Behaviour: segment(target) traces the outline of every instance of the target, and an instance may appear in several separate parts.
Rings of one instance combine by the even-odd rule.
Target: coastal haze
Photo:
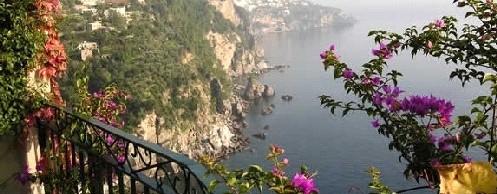
[[[425,181],[418,184],[413,180],[407,181],[403,175],[405,164],[398,161],[398,152],[388,150],[388,140],[371,127],[370,118],[361,113],[354,113],[344,117],[331,115],[329,110],[320,106],[318,96],[325,94],[344,100],[354,100],[350,95],[346,95],[340,80],[334,80],[331,72],[325,72],[319,56],[320,52],[328,48],[331,43],[335,44],[337,53],[342,56],[340,60],[350,65],[353,70],[358,70],[362,64],[372,58],[371,49],[377,47],[371,38],[367,36],[368,31],[375,29],[387,30],[401,33],[403,29],[416,25],[420,27],[445,15],[450,15],[462,18],[464,10],[459,9],[449,0],[436,1],[432,0],[410,1],[405,0],[349,1],[316,0],[317,3],[341,8],[345,14],[349,14],[359,21],[352,27],[340,27],[318,28],[302,31],[283,32],[267,34],[260,37],[259,42],[265,50],[266,59],[273,65],[287,65],[291,67],[278,71],[272,71],[259,77],[261,83],[273,86],[277,95],[272,99],[255,102],[246,120],[249,126],[245,132],[247,136],[265,132],[268,136],[263,140],[251,137],[250,150],[230,157],[225,163],[232,168],[244,168],[250,164],[259,163],[270,170],[270,164],[263,160],[270,144],[279,144],[286,150],[285,155],[290,160],[290,167],[286,170],[287,176],[292,177],[302,164],[308,165],[311,170],[317,171],[316,184],[322,193],[368,192],[369,175],[363,172],[370,166],[378,167],[386,184],[396,191],[426,185]],[[483,88],[472,82],[465,88],[461,88],[460,81],[447,79],[452,68],[440,60],[420,55],[412,58],[408,51],[388,61],[390,68],[399,70],[405,74],[398,85],[406,91],[406,95],[414,94],[439,96],[451,100],[456,106],[455,115],[466,114],[470,106],[470,100],[483,93]],[[271,115],[261,115],[261,109],[272,104],[276,107]],[[280,96],[286,94],[293,95],[293,101],[283,101]],[[422,190],[427,193],[436,193],[436,190]],[[263,129],[269,124],[269,130]]]

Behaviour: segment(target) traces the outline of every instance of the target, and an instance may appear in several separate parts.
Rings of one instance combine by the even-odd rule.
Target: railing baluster
[[[136,180],[133,178],[131,178],[131,184],[130,182],[131,186],[131,194],[136,194],[137,193],[136,188]]]
[[[78,173],[79,179],[80,179],[82,183],[81,187],[81,191],[84,193],[86,193],[87,189],[87,180],[85,176],[85,157],[83,152],[79,151],[78,150],[79,160],[78,164],[79,169]]]
[[[119,194],[124,194],[124,185],[123,172],[121,170],[117,169],[116,169],[118,177],[118,184]]]
[[[144,185],[144,194],[150,194],[150,188],[148,186]]]
[[[113,194],[114,193],[113,190],[113,168],[112,166],[108,166],[107,168],[107,172],[106,176],[107,178],[108,192],[109,194]]]
[[[88,161],[89,163],[89,179],[90,193],[93,194],[97,192],[97,190],[95,180],[96,179],[95,174],[94,167],[92,162]]]

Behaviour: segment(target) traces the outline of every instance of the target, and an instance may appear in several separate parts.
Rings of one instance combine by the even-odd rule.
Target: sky
[[[458,18],[464,18],[464,13],[468,10],[459,8],[453,2],[453,0],[309,0],[312,2],[342,9],[345,14],[352,16],[361,22],[371,23],[372,26],[396,26],[396,24],[404,24],[409,23],[409,26],[402,26],[401,30],[412,25],[421,26],[430,21],[433,21],[446,15]]]
[[[452,4],[453,0],[310,0],[313,2],[325,5],[330,5],[332,6],[349,10],[355,9],[359,9],[366,10],[369,6],[374,5],[379,6],[377,5],[382,5],[386,9],[395,9],[399,6],[404,7],[416,7],[416,8],[428,6],[437,6],[435,7],[441,6],[448,5]]]

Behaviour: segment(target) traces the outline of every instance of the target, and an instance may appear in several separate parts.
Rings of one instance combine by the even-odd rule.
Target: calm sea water
[[[288,176],[293,176],[301,164],[306,164],[313,170],[317,171],[316,184],[322,193],[346,193],[352,190],[367,193],[367,185],[369,181],[369,175],[362,172],[370,166],[375,166],[381,171],[384,182],[396,190],[425,185],[424,181],[419,185],[414,180],[406,181],[403,175],[405,164],[398,161],[398,152],[389,151],[387,146],[388,140],[371,127],[370,119],[360,112],[343,117],[331,115],[329,110],[320,106],[318,96],[324,94],[345,100],[354,98],[345,94],[340,80],[333,80],[331,71],[325,73],[318,54],[332,43],[336,45],[336,52],[342,56],[341,60],[349,64],[355,70],[372,57],[370,53],[375,46],[371,38],[366,37],[367,32],[373,28],[380,28],[399,32],[414,23],[419,25],[443,16],[443,6],[439,9],[430,7],[429,11],[423,15],[402,16],[405,19],[385,20],[391,16],[371,13],[360,13],[355,16],[361,21],[353,27],[340,29],[334,28],[324,28],[298,32],[279,33],[266,35],[260,39],[269,61],[275,65],[283,64],[291,66],[282,72],[272,71],[259,77],[260,82],[275,87],[276,95],[273,99],[256,102],[246,120],[250,126],[245,132],[247,136],[264,131],[265,124],[270,126],[265,141],[251,137],[251,147],[253,152],[246,151],[229,158],[225,163],[232,168],[242,168],[254,163],[263,164],[268,170],[271,166],[264,159],[270,144],[279,144],[286,150],[285,154],[290,161],[290,166],[287,170]],[[424,56],[416,56],[413,60],[408,52],[396,57],[389,61],[389,68],[397,69],[405,74],[399,85],[410,94],[418,94],[442,96],[456,103],[456,113],[466,113],[473,97],[484,93],[484,89],[474,84],[462,89],[458,80],[449,81],[448,76],[451,68],[442,61]],[[261,108],[270,104],[275,104],[273,115],[260,115]],[[291,102],[282,101],[281,95],[291,94],[295,97]],[[407,9],[406,14],[419,12]],[[435,189],[422,192],[436,193]]]

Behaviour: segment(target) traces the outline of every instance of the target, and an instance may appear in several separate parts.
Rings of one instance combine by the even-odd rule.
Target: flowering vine
[[[64,105],[60,92],[60,87],[56,79],[62,75],[65,71],[67,66],[66,62],[67,58],[64,47],[60,40],[58,31],[55,26],[56,22],[56,18],[60,14],[61,6],[59,0],[35,0],[35,6],[38,12],[39,21],[41,21],[38,28],[43,31],[46,36],[46,39],[44,47],[38,59],[39,62],[38,77],[49,82],[51,90],[53,102],[59,105]]]

